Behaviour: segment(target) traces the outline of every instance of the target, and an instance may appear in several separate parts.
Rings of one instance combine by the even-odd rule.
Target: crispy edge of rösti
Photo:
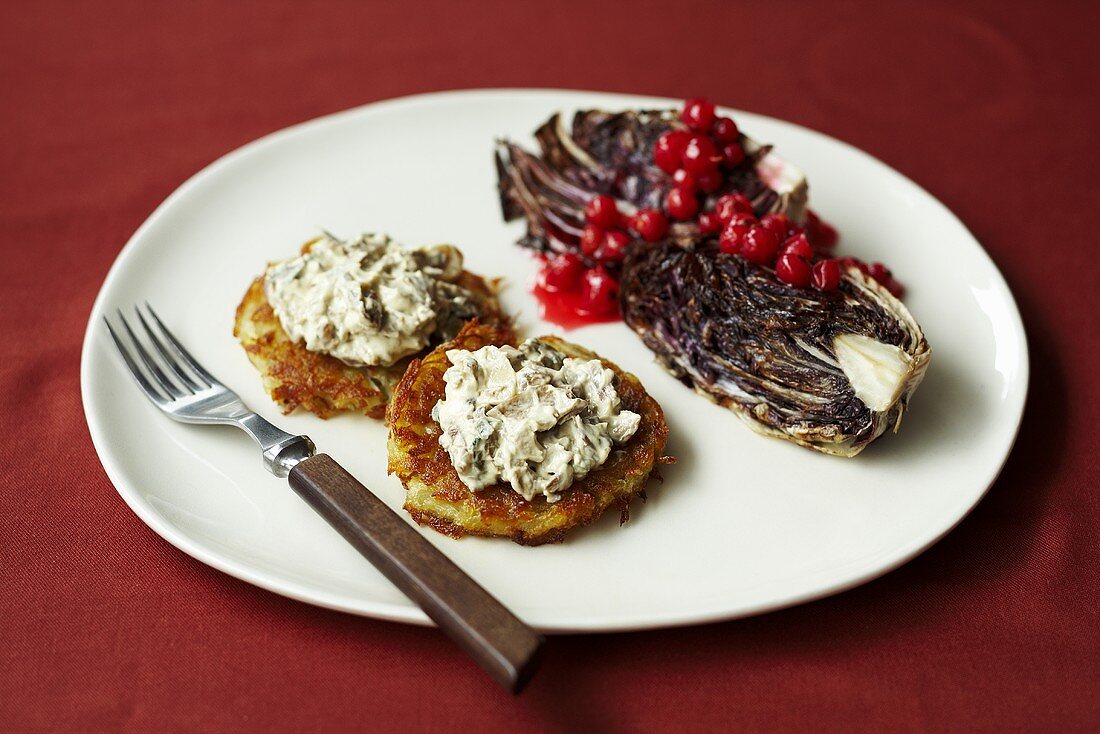
[[[413,360],[394,392],[386,417],[390,425],[388,448],[389,472],[397,475],[407,490],[404,507],[416,521],[453,537],[472,535],[505,537],[525,546],[561,541],[571,529],[590,524],[611,507],[619,508],[621,522],[626,521],[630,500],[644,495],[647,481],[657,463],[669,460],[662,456],[668,431],[661,408],[636,378],[605,359],[601,362],[616,373],[623,408],[641,414],[640,428],[623,448],[614,450],[605,464],[574,483],[555,504],[540,496],[529,502],[504,483],[474,492],[458,476],[446,451],[439,445],[440,427],[431,417],[432,408],[444,395],[443,373],[451,366],[445,352],[450,349],[475,350],[483,346],[516,343],[511,329],[471,322],[450,342],[439,346],[421,359]],[[553,336],[539,338],[570,356],[589,359],[599,357],[591,352]]]

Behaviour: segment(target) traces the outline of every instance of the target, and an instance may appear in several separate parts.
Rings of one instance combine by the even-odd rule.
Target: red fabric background
[[[363,729],[666,731],[734,728],[752,730],[1095,730],[1100,727],[1100,657],[1096,611],[1100,553],[1096,412],[1098,280],[1096,233],[1100,77],[1095,38],[1100,16],[1094,3],[635,3],[621,5],[575,2],[560,11],[519,3],[406,2],[389,4],[333,3],[5,3],[0,11],[0,326],[0,418],[7,467],[0,498],[0,729],[146,731]],[[100,468],[81,414],[78,380],[79,348],[88,311],[108,266],[136,227],[179,183],[216,157],[260,135],[319,115],[396,95],[476,86],[554,86],[685,96],[695,94],[817,128],[867,150],[921,183],[961,216],[999,264],[1020,302],[1033,350],[1031,395],[1018,445],[989,497],[950,536],[909,565],[859,589],[794,609],[730,623],[646,633],[553,638],[545,667],[525,695],[511,700],[436,632],[322,611],[254,588],[187,558],[149,531],[119,499]]]

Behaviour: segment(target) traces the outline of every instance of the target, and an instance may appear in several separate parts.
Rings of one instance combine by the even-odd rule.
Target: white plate
[[[641,342],[622,324],[593,325],[567,334],[637,374],[668,414],[671,452],[679,458],[621,528],[615,512],[561,544],[528,549],[501,540],[450,539],[425,529],[425,535],[529,623],[546,631],[619,630],[704,622],[761,612],[833,593],[878,576],[911,558],[949,531],[981,499],[1005,460],[1019,425],[1028,382],[1026,341],[1014,300],[990,258],[959,221],[933,197],[882,163],[842,142],[785,122],[738,111],[740,126],[807,171],[813,207],[841,230],[843,253],[887,262],[908,287],[907,301],[933,348],[932,364],[898,435],[886,435],[855,460],[828,457],[752,433],[732,414],[695,395],[659,368]],[[367,418],[344,416],[324,422],[309,415],[281,416],[231,334],[234,309],[251,278],[270,260],[288,256],[323,227],[345,237],[366,230],[390,232],[406,244],[454,242],[465,251],[471,270],[508,278],[505,304],[521,314],[521,332],[533,335],[556,330],[540,320],[527,286],[534,270],[532,259],[513,245],[523,226],[501,223],[491,156],[493,138],[506,134],[522,141],[556,109],[674,105],[672,100],[561,91],[492,90],[432,94],[369,105],[293,127],[256,141],[210,165],[171,195],[136,232],[110,271],[91,314],[82,356],[82,392],[89,429],[108,476],[137,515],[172,544],[215,568],[270,590],[314,604],[385,619],[424,624],[428,620],[281,482],[267,474],[251,440],[234,430],[174,424],[144,400],[115,356],[102,326],[103,314],[147,298],[208,368],[241,394],[247,404],[288,431],[307,434],[396,509],[404,490],[385,470],[385,428]]]

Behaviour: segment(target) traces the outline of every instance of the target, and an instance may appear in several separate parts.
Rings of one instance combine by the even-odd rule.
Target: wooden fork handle
[[[527,683],[539,663],[544,640],[438,550],[411,525],[399,516],[329,456],[320,453],[297,464],[289,473],[291,487],[401,591],[420,606],[430,618],[500,684],[517,694]]]

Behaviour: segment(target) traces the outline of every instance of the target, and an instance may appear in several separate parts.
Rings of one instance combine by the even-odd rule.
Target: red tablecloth
[[[1097,229],[1100,114],[1096,3],[914,3],[574,3],[563,11],[519,3],[371,3],[5,3],[0,11],[0,327],[0,398],[7,477],[0,492],[0,730],[135,731],[374,729],[659,731],[698,730],[1097,730],[1100,726],[1097,443]],[[212,570],[164,543],[124,506],[101,470],[82,418],[78,381],[79,350],[88,310],[110,264],[133,230],[179,183],[216,157],[260,135],[325,113],[397,95],[455,87],[554,86],[685,96],[697,94],[820,129],[867,150],[921,183],[961,216],[999,264],[1020,302],[1033,352],[1031,394],[1018,445],[988,497],[948,538],[903,568],[850,593],[755,619],[648,633],[553,638],[545,668],[522,697],[507,697],[437,632],[343,615],[283,599]]]

